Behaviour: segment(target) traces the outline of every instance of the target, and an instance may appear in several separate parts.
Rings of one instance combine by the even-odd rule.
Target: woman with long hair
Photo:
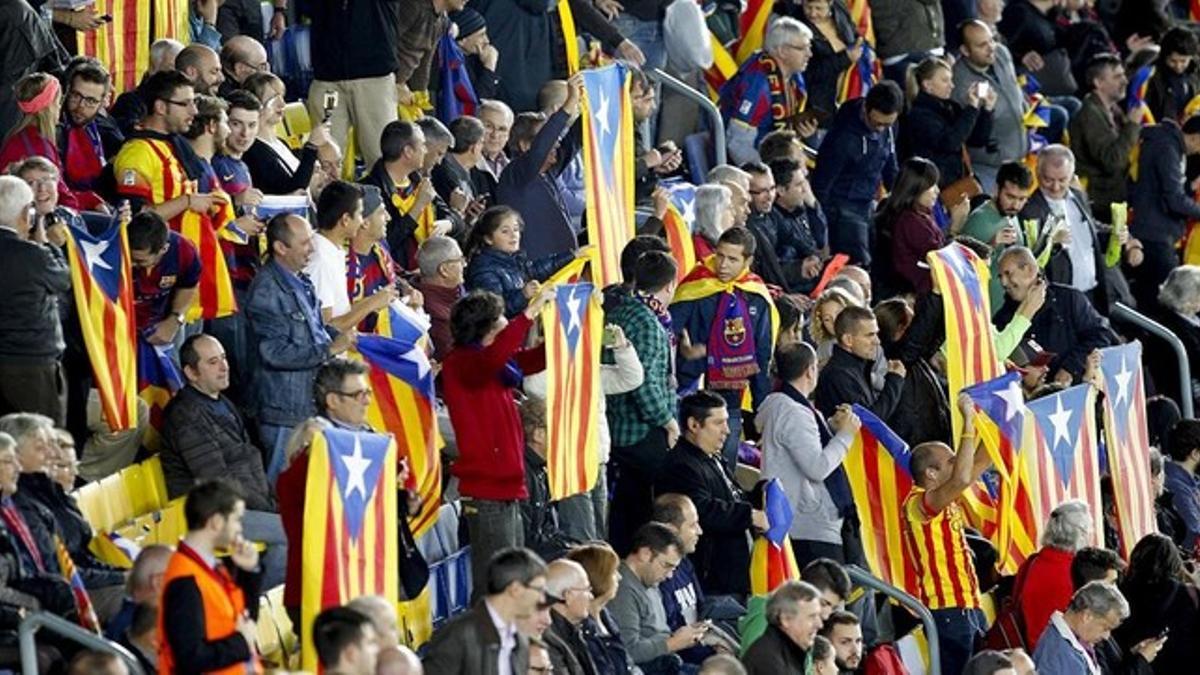
[[[254,187],[269,195],[285,195],[308,189],[317,190],[338,177],[340,170],[341,151],[331,139],[328,124],[315,123],[298,157],[277,134],[277,127],[283,118],[286,105],[284,84],[278,76],[268,72],[251,74],[244,82],[242,88],[255,95],[262,104],[257,139],[243,155],[243,159],[250,171]]]
[[[616,596],[620,578],[619,568],[620,560],[611,546],[603,542],[592,542],[572,548],[565,557],[580,564],[587,574],[593,597],[590,604],[589,615],[580,626],[588,650],[597,669],[597,675],[625,675],[635,671],[633,663],[624,646],[615,620],[606,609],[607,604]]]
[[[989,86],[985,92],[979,84],[967,90],[967,104],[960,104],[951,98],[955,86],[950,63],[936,57],[929,57],[910,69],[908,75],[909,109],[902,122],[900,139],[903,156],[919,155],[933,161],[939,172],[939,185],[944,187],[968,175],[969,169],[964,162],[965,146],[984,147],[988,142],[991,129],[991,111],[996,103],[997,91]]]
[[[49,74],[37,72],[24,76],[14,85],[15,97],[22,116],[19,122],[8,132],[0,149],[0,173],[5,173],[8,166],[27,157],[38,156],[44,157],[54,164],[59,174],[57,184],[59,205],[78,210],[107,210],[107,206],[99,196],[92,192],[76,192],[71,190],[63,179],[63,165],[56,146],[56,128],[60,117],[63,98],[59,80]]]
[[[1192,672],[1200,659],[1200,641],[1194,639],[1200,629],[1200,593],[1184,565],[1180,552],[1173,542],[1164,535],[1152,533],[1141,539],[1133,549],[1121,590],[1130,604],[1130,616],[1113,634],[1126,654],[1132,651],[1142,642],[1170,632],[1162,650],[1152,664],[1155,673],[1162,674]]]
[[[525,224],[519,212],[509,206],[492,206],[484,212],[468,237],[465,254],[469,262],[465,272],[465,285],[468,290],[489,290],[504,299],[505,316],[511,317],[524,310],[529,299],[537,295],[541,283],[573,259],[574,252],[558,253],[531,261],[519,248]]]
[[[932,282],[928,267],[922,267],[928,252],[942,247],[945,242],[945,235],[934,218],[934,209],[939,196],[938,180],[939,170],[930,160],[914,157],[905,161],[888,200],[881,213],[879,222],[890,238],[892,280],[901,292],[915,292],[920,296],[930,291]],[[956,231],[967,215],[967,205],[965,197],[961,203],[952,207],[950,231]]]

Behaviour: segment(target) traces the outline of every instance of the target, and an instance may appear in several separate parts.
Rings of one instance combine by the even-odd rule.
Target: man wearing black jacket
[[[556,503],[551,502],[546,457],[546,413],[544,401],[535,397],[529,397],[520,407],[526,442],[524,452],[525,482],[529,498],[520,503],[525,545],[544,559],[551,560],[561,557],[567,549],[579,542],[570,537],[560,526]]]
[[[871,371],[881,345],[878,324],[871,310],[859,307],[848,307],[839,314],[834,327],[836,341],[831,358],[822,369],[814,396],[817,407],[827,416],[832,416],[840,405],[857,403],[871,410],[876,416],[885,421],[894,414],[898,407],[904,382],[907,372],[902,362],[888,359],[888,371],[882,391],[876,392],[871,383]]]
[[[1079,380],[1086,368],[1086,358],[1093,350],[1115,344],[1117,340],[1106,321],[1091,304],[1082,292],[1068,286],[1045,281],[1039,274],[1036,259],[1026,247],[1015,246],[1008,249],[1001,255],[998,265],[1001,282],[1008,298],[992,320],[999,329],[1003,329],[1013,319],[1018,307],[1036,284],[1047,284],[1045,304],[1033,316],[1025,338],[1035,340],[1045,351],[1054,355],[1047,366],[1053,380],[1068,385]]]
[[[729,432],[729,415],[724,398],[708,391],[700,391],[684,398],[680,404],[680,416],[684,426],[682,436],[668,457],[657,483],[658,493],[678,493],[688,496],[695,506],[705,535],[692,555],[695,567],[700,573],[700,583],[706,594],[745,596],[749,591],[749,577],[745,573],[750,561],[749,535],[753,528],[767,529],[767,516],[745,499],[721,459],[721,451]]]

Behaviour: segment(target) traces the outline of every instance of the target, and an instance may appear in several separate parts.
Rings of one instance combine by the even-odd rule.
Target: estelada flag
[[[763,491],[764,510],[768,521],[768,529],[761,535],[754,537],[750,569],[751,595],[766,596],[787,580],[800,580],[800,573],[788,535],[794,516],[791,506],[777,478],[772,478],[765,485]]]
[[[588,240],[596,249],[596,263],[592,269],[592,279],[601,288],[621,281],[620,256],[625,244],[634,237],[634,133],[628,68],[618,63],[602,68],[583,72],[584,93],[582,104],[585,198],[588,214]]]
[[[1113,480],[1119,533],[1122,553],[1127,559],[1133,548],[1142,537],[1156,531],[1155,498],[1150,478],[1148,437],[1140,342],[1101,349],[1104,401],[1104,424],[1106,435],[1107,464]]]
[[[757,51],[762,48],[766,30],[770,19],[774,4],[774,0],[748,0],[740,16],[739,25],[739,34],[741,38],[735,51],[737,63],[743,64]]]
[[[884,581],[915,595],[919,593],[918,578],[910,557],[906,553],[904,502],[913,487],[910,467],[911,451],[907,444],[882,421],[867,409],[856,404],[851,407],[862,423],[843,463],[851,488],[860,522],[865,556],[872,573]]]
[[[553,301],[547,304],[541,315],[546,351],[547,469],[551,500],[555,501],[590,490],[597,480],[599,468],[598,433],[598,402],[601,395],[599,370],[603,323],[601,303],[597,289],[590,283],[559,284],[554,290]]]
[[[316,673],[318,661],[312,639],[312,624],[317,615],[326,608],[341,605],[362,595],[380,595],[394,605],[398,600],[399,582],[398,541],[396,531],[397,499],[396,445],[390,436],[331,428],[326,428],[314,435],[309,451],[302,547],[301,653],[302,669]]]
[[[98,235],[68,226],[68,252],[74,299],[104,418],[110,429],[117,431],[134,428],[137,424],[137,337],[130,258],[125,226],[115,221],[109,229]]]
[[[70,586],[76,607],[80,626],[98,635],[101,633],[100,625],[88,592],[80,574],[61,538],[56,533],[53,537],[56,556],[62,576]]]
[[[709,38],[713,54],[713,64],[703,72],[708,87],[710,99],[716,102],[719,98],[719,92],[723,85],[737,73],[738,64],[725,46],[720,41],[710,30]]]
[[[864,97],[882,76],[882,67],[871,45],[864,43],[859,59],[848,66],[839,79],[836,102],[838,106],[848,100]]]
[[[697,261],[692,234],[692,228],[695,216],[695,186],[686,182],[678,181],[665,186],[670,194],[670,201],[663,222],[663,231],[677,265],[677,281],[681,281],[695,266]]]
[[[1103,509],[1097,507],[1102,504],[1100,489],[1100,462],[1096,415],[1096,390],[1089,384],[1083,384],[1028,402],[1027,407],[1034,420],[1035,452],[1029,454],[1026,463],[1040,523],[1043,527],[1052,510],[1065,501],[1080,500],[1092,507],[1093,546],[1103,545]]]
[[[847,0],[847,8],[856,27],[856,32],[870,44],[875,45],[875,34],[870,5],[868,0]]]
[[[375,335],[360,335],[355,349],[370,368],[369,378],[373,396],[367,411],[367,422],[372,428],[387,430],[395,438],[399,457],[409,462],[409,485],[401,486],[420,495],[421,504],[416,513],[409,513],[410,527],[415,537],[419,537],[436,522],[441,500],[442,475],[439,452],[443,443],[436,424],[434,376],[426,351],[427,328],[411,313],[398,304],[379,312]]]
[[[177,391],[183,387],[183,378],[174,360],[174,345],[151,345],[142,336],[137,343],[138,352],[137,363],[138,385],[138,396],[145,401],[149,409],[150,417],[143,443],[147,449],[154,451],[161,449],[161,434],[165,408]]]

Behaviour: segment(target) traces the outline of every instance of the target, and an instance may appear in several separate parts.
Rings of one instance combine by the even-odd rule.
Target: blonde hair
[[[846,292],[838,288],[830,288],[821,294],[814,304],[810,315],[811,319],[810,334],[817,344],[834,339],[834,335],[826,333],[820,319],[819,312],[820,308],[827,304],[837,302],[844,308],[860,304]]]
[[[35,113],[25,113],[20,120],[9,132],[5,137],[5,142],[29,126],[36,126],[41,137],[51,143],[55,142],[56,134],[57,114],[61,108],[62,94],[60,90],[55,102]],[[28,101],[36,97],[48,86],[53,76],[46,73],[36,72],[23,77],[13,86],[15,99],[20,102]]]

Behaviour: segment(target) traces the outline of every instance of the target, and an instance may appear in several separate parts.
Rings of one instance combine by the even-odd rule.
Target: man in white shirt
[[[359,324],[364,318],[385,307],[399,295],[393,286],[385,286],[370,297],[351,303],[349,297],[346,259],[348,242],[363,225],[363,209],[362,190],[359,186],[343,181],[334,181],[322,191],[317,202],[317,236],[313,238],[314,251],[304,270],[312,282],[321,310],[323,320],[341,332],[349,331]]]

